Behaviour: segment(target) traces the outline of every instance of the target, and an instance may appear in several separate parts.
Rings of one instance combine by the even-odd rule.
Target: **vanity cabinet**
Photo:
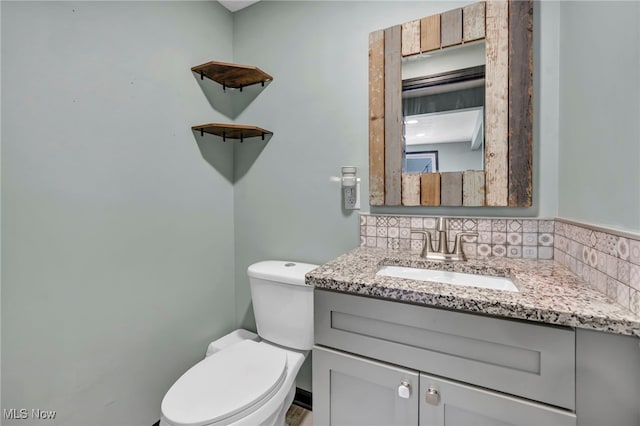
[[[539,325],[344,294],[315,289],[315,345],[313,354],[314,423],[321,425],[382,424],[458,425],[502,424],[523,425],[576,425],[575,404],[575,331],[569,328]],[[399,406],[408,412],[398,414]]]

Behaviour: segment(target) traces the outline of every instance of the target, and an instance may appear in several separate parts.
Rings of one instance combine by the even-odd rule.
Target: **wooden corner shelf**
[[[205,133],[211,134],[222,137],[223,140],[230,139],[238,139],[242,142],[245,138],[260,137],[264,140],[266,135],[272,135],[273,132],[254,126],[227,124],[210,123],[208,124],[193,126],[192,130],[200,132],[202,136]]]
[[[273,80],[272,76],[254,66],[242,65],[230,63],[212,61],[204,64],[192,67],[191,70],[200,75],[202,79],[206,77],[222,85],[224,90],[226,87],[235,88],[239,88],[241,91],[243,87],[260,83],[264,86],[265,82]]]

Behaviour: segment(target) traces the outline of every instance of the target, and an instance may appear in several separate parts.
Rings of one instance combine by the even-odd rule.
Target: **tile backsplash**
[[[567,267],[591,286],[607,296],[612,300],[635,313],[640,315],[640,238],[582,224],[573,223],[559,219],[555,224],[554,259]]]
[[[509,218],[505,219],[477,218],[448,218],[449,243],[451,247],[457,233],[465,231],[478,232],[478,237],[463,237],[463,248],[468,258],[478,258],[492,256],[531,259],[554,259],[567,267],[595,289],[606,295],[610,300],[640,315],[640,237],[562,220]],[[437,239],[436,217],[387,215],[360,214],[360,246],[384,248],[421,253],[424,235],[412,231],[430,230],[435,243]]]
[[[541,259],[552,259],[554,242],[554,220],[522,219],[453,218],[449,218],[447,223],[450,248],[457,234],[464,231],[478,232],[478,237],[463,237],[463,249],[468,258],[494,256],[516,258]],[[379,215],[361,214],[360,227],[361,246],[404,250],[419,253],[423,246],[423,235],[412,231],[431,230],[432,237],[437,243],[436,217],[383,216]]]

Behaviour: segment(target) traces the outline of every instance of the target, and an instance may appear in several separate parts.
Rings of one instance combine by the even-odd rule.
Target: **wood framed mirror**
[[[532,202],[533,57],[532,50],[533,18],[533,0],[494,0],[483,1],[374,32],[369,35],[369,112],[370,206],[465,206],[530,207]],[[405,133],[406,122],[403,112],[403,61],[423,55],[428,63],[433,52],[443,57],[464,46],[477,45],[480,41],[484,41],[484,101],[483,168],[453,171],[443,171],[424,168],[431,173],[407,172]],[[433,150],[425,151],[424,161],[433,161]]]

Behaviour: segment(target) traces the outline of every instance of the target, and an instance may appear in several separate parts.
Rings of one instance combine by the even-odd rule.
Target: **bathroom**
[[[533,206],[526,208],[369,207],[368,201],[368,37],[370,32],[472,3],[468,2],[262,1],[233,13],[216,2],[1,2],[2,28],[2,409],[56,410],[55,419],[33,420],[33,424],[90,425],[152,425],[160,419],[159,404],[173,382],[203,357],[207,343],[237,328],[255,329],[246,267],[264,259],[280,259],[322,264],[360,245],[360,213],[482,218],[565,219],[640,238],[640,129],[637,118],[640,114],[640,2],[535,2],[534,14]],[[189,68],[213,60],[256,65],[274,77],[267,87],[246,91],[252,102],[232,117],[211,106],[214,83],[200,80]],[[216,122],[256,125],[274,132],[271,139],[226,143],[192,132],[191,125]],[[356,165],[361,182],[361,211],[344,210],[337,176],[346,165]],[[629,275],[629,308],[638,312],[638,277]],[[306,364],[298,379],[299,388],[311,390],[311,366]],[[28,424],[21,420],[2,419],[2,424]]]

